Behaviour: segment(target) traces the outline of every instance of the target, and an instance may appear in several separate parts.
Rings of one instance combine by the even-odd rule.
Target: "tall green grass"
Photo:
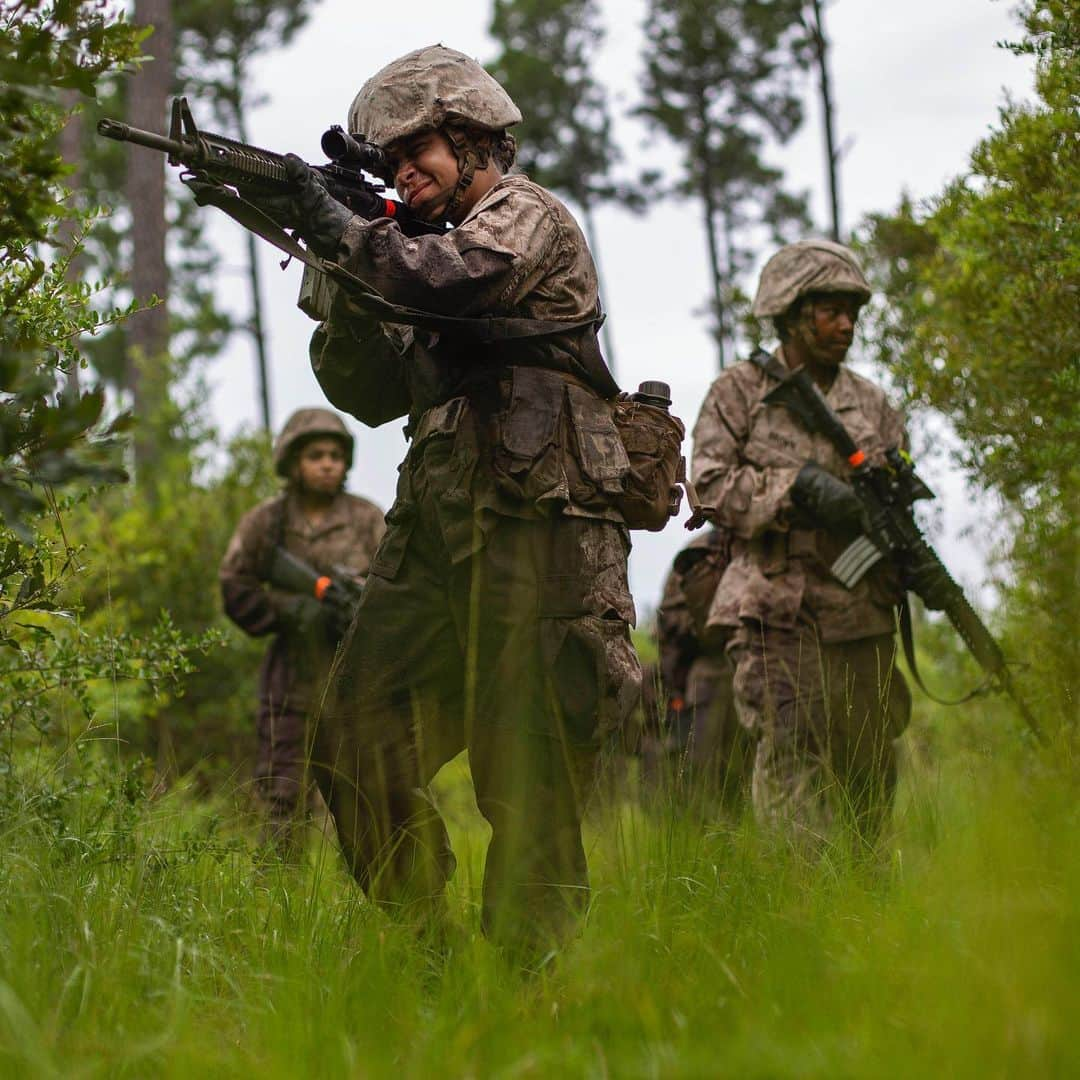
[[[839,845],[812,862],[743,821],[722,820],[676,786],[637,798],[632,777],[612,786],[587,823],[595,899],[578,938],[534,975],[515,971],[478,933],[478,897],[486,830],[474,807],[463,760],[448,766],[437,785],[460,861],[451,896],[452,924],[441,940],[422,939],[365,904],[342,871],[333,845],[313,833],[305,867],[289,869],[258,850],[241,796],[206,801],[181,788],[151,801],[113,759],[8,788],[0,829],[0,1074],[15,1076],[506,1077],[1057,1076],[1080,1075],[1080,848],[1076,772],[1063,747],[1042,758],[984,705],[923,724],[906,739],[904,777],[893,830],[874,857]]]

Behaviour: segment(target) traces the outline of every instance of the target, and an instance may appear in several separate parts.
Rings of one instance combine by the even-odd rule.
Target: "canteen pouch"
[[[629,461],[629,470],[624,477],[622,493],[613,497],[613,503],[620,512],[629,528],[659,532],[679,510],[682,492],[679,485],[685,480],[685,460],[680,453],[685,431],[683,423],[664,409],[628,398],[621,398],[613,402],[613,419]]]

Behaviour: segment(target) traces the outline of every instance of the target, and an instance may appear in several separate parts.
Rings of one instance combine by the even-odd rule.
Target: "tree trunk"
[[[137,313],[127,323],[129,351],[128,382],[137,423],[134,443],[136,482],[153,494],[153,465],[156,451],[151,424],[166,391],[165,357],[169,343],[169,316],[167,304],[169,278],[166,256],[165,156],[137,146],[129,146],[125,193],[132,217],[132,286],[135,297],[144,302],[154,295],[162,301],[151,308]],[[173,81],[173,29],[171,0],[135,0],[134,24],[155,27],[143,48],[154,59],[146,61],[129,84],[128,120],[132,125],[153,131],[165,130],[166,108]]]
[[[257,383],[262,425],[266,432],[271,432],[271,417],[268,352],[263,317],[260,276],[255,235],[247,230],[246,235],[249,289],[251,297],[251,316],[247,326],[252,337],[256,355]],[[232,108],[237,138],[244,143],[248,142],[242,96],[244,83],[244,73],[238,56],[234,56],[232,66],[232,94],[229,101]]]
[[[735,227],[729,206],[726,202],[720,214],[723,226],[724,236],[725,267],[723,273],[723,279],[727,294],[727,299],[731,302],[734,291],[734,282],[736,261],[735,250]],[[730,323],[726,317],[720,325],[725,336],[725,340],[730,346],[729,354],[734,358],[737,353],[737,325],[733,318]]]
[[[153,426],[167,392],[168,372],[166,361],[169,343],[169,317],[167,304],[169,277],[166,259],[166,235],[165,156],[133,145],[128,152],[126,196],[132,219],[132,286],[135,296],[145,302],[153,295],[162,301],[128,319],[128,381],[136,423],[134,443],[135,478],[144,496],[153,499],[155,491],[154,465],[157,449]],[[146,61],[129,85],[128,122],[151,132],[165,130],[167,101],[172,88],[174,43],[171,0],[135,0],[134,24],[155,27],[143,48],[154,59]],[[168,719],[162,711],[154,720],[154,746],[158,784],[164,786],[173,772],[175,757]]]
[[[811,0],[814,20],[812,30],[819,73],[826,155],[827,176],[831,211],[831,236],[837,242],[841,242],[838,160],[834,132],[834,110],[828,64],[828,44],[824,33],[822,0]]]
[[[59,133],[58,146],[60,156],[72,169],[64,181],[71,193],[68,200],[68,206],[73,212],[83,208],[78,194],[82,190],[81,167],[83,156],[82,144],[85,127],[83,113],[77,110],[80,98],[78,91],[68,90],[63,93],[64,107],[71,110],[67,121]],[[62,256],[69,259],[66,274],[68,281],[76,281],[81,277],[83,259],[71,252],[80,238],[79,223],[72,218],[62,218],[57,229],[57,240]],[[67,390],[76,396],[80,390],[80,369],[76,360],[67,374]]]
[[[581,194],[577,200],[582,212],[582,220],[586,240],[591,252],[598,279],[598,292],[602,310],[608,312],[604,296],[603,279],[601,271],[594,216],[587,194]],[[609,321],[605,321],[601,330],[605,358],[613,377],[617,371],[613,340]]]
[[[268,358],[262,311],[260,275],[257,254],[257,242],[254,234],[249,231],[246,234],[248,263],[248,273],[252,307],[249,328],[255,346],[261,422],[264,429],[267,433],[271,432],[271,413]]]
[[[704,226],[707,240],[712,282],[712,301],[715,324],[714,335],[717,343],[719,371],[725,369],[724,328],[724,315],[722,285],[724,276],[720,261],[716,232],[717,203],[712,181],[707,137],[709,122],[704,87],[697,94],[697,115],[700,126],[698,150],[702,177],[701,188],[704,211]]]

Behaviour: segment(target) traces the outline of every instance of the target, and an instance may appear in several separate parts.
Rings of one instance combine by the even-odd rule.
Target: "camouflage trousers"
[[[749,784],[753,747],[752,736],[740,724],[736,707],[731,666],[726,656],[701,656],[693,662],[688,675],[685,704],[689,715],[684,738],[688,762],[705,791],[732,810],[740,809]]]
[[[733,675],[729,661],[722,655],[701,656],[694,660],[687,675],[685,698],[668,707],[667,730],[644,736],[642,742],[643,773],[647,782],[656,782],[667,776],[683,794],[704,795],[710,804],[716,802],[731,811],[739,810],[748,791],[753,754],[753,737],[739,722],[732,683]]]
[[[890,809],[896,780],[895,741],[909,722],[911,701],[906,683],[895,665],[896,647],[891,634],[834,644],[819,642],[813,625],[802,624],[792,631],[749,625],[738,630],[728,649],[735,666],[734,688],[740,721],[758,737],[752,776],[752,797],[756,817],[763,823],[783,827],[797,839],[816,843],[830,837],[839,822],[846,822],[868,843],[877,837]]]
[[[580,518],[488,520],[480,549],[455,563],[447,544],[439,501],[420,490],[412,506],[397,505],[388,518],[390,526],[315,724],[312,771],[336,822],[343,850],[356,879],[373,899],[387,906],[417,910],[438,906],[445,882],[455,866],[445,827],[426,787],[440,766],[467,748],[478,804],[492,831],[483,886],[483,922],[486,932],[507,943],[561,933],[587,900],[588,880],[580,823],[601,745],[632,710],[640,690],[640,671],[627,626],[633,611],[626,580],[627,541],[621,526]]]
[[[267,813],[269,838],[282,846],[288,846],[290,832],[306,808],[307,777],[306,762],[307,713],[305,709],[263,698],[259,704],[256,727],[257,745],[254,775],[255,790]]]

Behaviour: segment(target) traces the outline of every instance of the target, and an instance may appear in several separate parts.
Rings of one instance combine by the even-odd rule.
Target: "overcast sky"
[[[836,0],[827,8],[839,141],[848,147],[842,166],[842,214],[847,228],[871,211],[892,209],[905,189],[918,199],[931,196],[966,166],[968,152],[995,121],[1006,92],[1022,98],[1030,94],[1030,63],[994,46],[996,41],[1020,36],[1009,4],[990,0]],[[706,255],[698,205],[666,201],[642,219],[605,206],[598,211],[599,252],[620,383],[632,389],[643,379],[660,378],[672,384],[675,410],[691,426],[715,369],[715,349],[697,312],[708,293]],[[320,161],[319,136],[332,123],[346,123],[346,108],[366,77],[405,51],[438,41],[486,60],[496,52],[486,32],[491,10],[487,0],[416,0],[391,18],[379,18],[352,0],[321,0],[306,27],[289,48],[262,58],[256,68],[257,86],[271,101],[251,115],[249,137],[257,144]],[[262,264],[272,372],[272,407],[276,428],[294,408],[324,401],[308,366],[307,344],[313,324],[294,307],[300,268],[278,269],[276,252],[264,246]],[[923,471],[950,503],[939,515],[939,546],[963,582],[978,586],[985,576],[986,521],[996,516],[988,506],[972,499],[948,464],[931,457]],[[609,35],[596,69],[621,115],[637,100],[644,2],[609,0],[603,5]],[[349,487],[389,508],[405,444],[398,421],[374,431],[354,424],[359,450]],[[256,421],[253,349],[240,335],[212,371],[215,416],[226,433]],[[811,189],[814,218],[823,232],[827,218],[822,141],[815,83],[807,81],[805,129],[774,158],[787,169],[791,187]],[[636,533],[630,580],[641,610],[654,606],[666,567],[688,535],[674,522],[661,534]],[[214,232],[228,271],[220,277],[223,302],[241,313],[247,306],[239,227],[222,217]],[[621,120],[617,129],[627,157],[670,168],[678,155],[630,121]]]

